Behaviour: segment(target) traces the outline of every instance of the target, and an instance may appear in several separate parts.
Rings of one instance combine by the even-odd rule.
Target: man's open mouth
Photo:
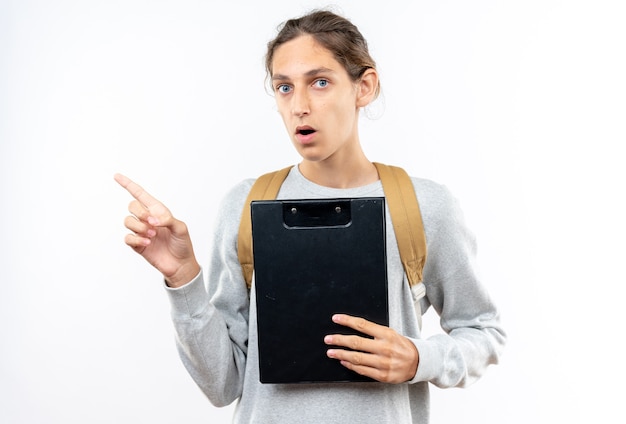
[[[313,128],[309,127],[300,127],[296,129],[296,133],[299,134],[304,135],[308,135],[314,133],[315,131]]]

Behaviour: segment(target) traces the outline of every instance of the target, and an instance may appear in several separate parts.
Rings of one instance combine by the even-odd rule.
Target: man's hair
[[[279,26],[277,36],[268,43],[265,64],[268,80],[273,76],[273,60],[276,49],[285,43],[303,35],[310,35],[322,46],[331,52],[337,61],[343,65],[353,82],[358,82],[367,69],[376,69],[376,64],[369,52],[367,42],[357,27],[345,18],[327,10],[315,10],[301,17],[288,20]],[[380,83],[376,89],[376,97],[380,92]]]

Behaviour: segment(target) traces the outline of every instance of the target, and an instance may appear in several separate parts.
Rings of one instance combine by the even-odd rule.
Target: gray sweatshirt
[[[464,387],[482,376],[489,365],[497,363],[506,338],[500,325],[498,311],[478,279],[474,267],[475,244],[473,236],[466,227],[458,204],[446,188],[429,180],[412,178],[419,203],[427,239],[428,256],[424,269],[425,296],[420,300],[421,312],[432,306],[440,316],[444,333],[425,339],[421,337],[413,296],[402,267],[390,217],[387,210],[387,248],[390,327],[411,340],[419,351],[419,366],[413,380],[402,384],[369,383],[275,384],[259,383],[255,290],[247,290],[237,255],[237,237],[243,205],[254,180],[246,180],[235,186],[221,202],[205,287],[203,271],[193,280],[181,288],[167,290],[170,299],[178,349],[185,367],[214,406],[225,406],[237,400],[234,423],[360,423],[404,423],[429,423],[429,383],[442,387]],[[320,186],[305,179],[296,167],[292,168],[278,195],[278,199],[299,199],[384,196],[380,181],[359,188],[337,189]]]

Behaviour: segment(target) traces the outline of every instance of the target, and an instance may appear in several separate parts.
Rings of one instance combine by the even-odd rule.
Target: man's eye
[[[316,80],[314,84],[318,86],[316,87],[322,88],[326,87],[329,83],[327,80],[323,79]]]
[[[282,84],[277,87],[277,91],[284,94],[290,92],[291,88],[288,85]]]

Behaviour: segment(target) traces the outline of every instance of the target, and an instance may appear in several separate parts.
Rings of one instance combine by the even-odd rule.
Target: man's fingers
[[[159,201],[147,192],[140,186],[122,174],[115,174],[113,178],[135,198],[129,205],[129,211],[140,220],[154,226],[169,226],[172,222],[173,218],[170,211]]]
[[[143,222],[148,222],[150,217],[150,212],[139,200],[133,200],[129,203],[128,210],[134,217]]]
[[[415,375],[419,361],[419,353],[412,342],[388,327],[380,325],[365,319],[343,314],[337,314],[332,317],[333,322],[356,330],[373,338],[350,335],[333,334],[325,336],[324,341],[330,347],[327,352],[328,357],[339,360],[343,366],[360,374],[368,376],[382,382],[397,383],[408,381]]]
[[[377,353],[377,345],[374,340],[354,335],[347,335],[335,334],[326,336],[324,340],[326,344],[350,349],[354,351]],[[345,357],[340,359],[346,359]]]
[[[382,365],[381,358],[377,355],[364,352],[341,350],[342,349],[329,349],[326,354],[329,358],[338,360],[345,367],[357,373],[374,379],[380,381],[386,381],[385,379],[389,374],[389,370],[381,367]]]
[[[330,349],[327,351],[327,355],[331,358],[340,360],[340,361],[349,363],[355,366],[370,367],[375,367],[379,362],[376,356],[368,353],[356,351],[352,351],[337,349]]]
[[[344,314],[337,314],[332,317],[333,322],[351,328],[369,336],[377,338],[383,337],[388,329],[388,327],[382,326],[372,322],[359,317],[356,317]]]
[[[151,239],[135,234],[127,234],[124,239],[125,243],[129,246],[134,249],[140,254],[147,246],[151,244]]]
[[[129,178],[121,174],[118,173],[114,175],[114,180],[129,192],[129,193],[143,205],[148,208],[157,204],[160,204],[160,202],[152,196],[139,185],[133,181]]]
[[[126,228],[139,235],[146,237],[154,237],[156,234],[155,228],[138,219],[134,216],[127,216],[124,221],[124,224]]]

